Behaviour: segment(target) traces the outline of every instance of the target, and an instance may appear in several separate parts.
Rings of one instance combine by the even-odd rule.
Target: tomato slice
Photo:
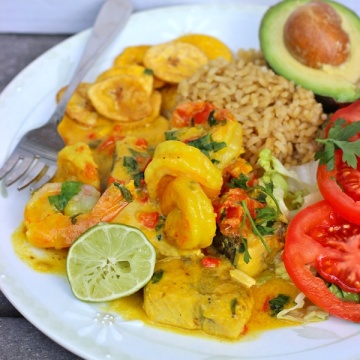
[[[328,288],[324,279],[339,286],[343,290],[356,293],[360,293],[360,226],[351,223],[340,217],[328,203],[324,200],[307,207],[298,213],[291,222],[288,228],[283,255],[284,264],[289,275],[295,284],[312,302],[331,314],[338,317],[360,323],[360,303],[343,301],[333,294]],[[318,274],[313,274],[315,269]]]
[[[319,189],[323,196],[340,215],[346,219],[356,224],[360,225],[360,160],[357,156],[357,169],[352,168],[342,161],[342,150],[336,150],[335,155],[335,165],[333,170],[329,171],[326,169],[326,165],[319,165],[317,172],[317,180]],[[356,121],[360,121],[360,99],[350,105],[340,109],[334,113],[326,130],[326,135],[336,120],[341,118],[345,119],[348,124]],[[357,135],[354,136],[349,140],[354,141],[360,138],[360,131]]]
[[[332,116],[328,125],[325,131],[327,137],[330,128],[332,127],[335,121],[341,118],[346,120],[349,124],[355,121],[360,121],[360,100],[357,100],[349,105],[336,111]],[[353,141],[360,138],[360,134],[358,134],[358,135],[350,139]]]
[[[337,167],[336,180],[344,192],[354,200],[356,201],[360,201],[360,160],[358,163],[357,170],[341,162]]]

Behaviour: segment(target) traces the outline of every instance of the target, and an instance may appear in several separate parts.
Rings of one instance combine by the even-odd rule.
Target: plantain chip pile
[[[137,45],[126,47],[115,58],[111,67],[102,72],[92,83],[86,82],[80,84],[67,105],[65,116],[59,126],[59,132],[67,144],[72,143],[79,139],[85,141],[91,138],[96,139],[103,138],[117,132],[126,135],[136,129],[144,132],[145,139],[150,126],[161,123],[160,129],[165,131],[168,126],[166,121],[176,104],[176,97],[178,84],[192,75],[201,67],[205,65],[211,60],[220,56],[229,61],[232,59],[232,52],[226,45],[213,36],[202,34],[187,34],[170,41],[154,45]],[[57,102],[64,93],[66,86],[57,93]],[[153,136],[153,132],[148,132]]]

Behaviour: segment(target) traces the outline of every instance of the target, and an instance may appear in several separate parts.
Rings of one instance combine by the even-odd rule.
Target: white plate
[[[97,306],[77,301],[73,296],[65,277],[43,274],[33,271],[14,254],[10,239],[12,233],[21,222],[23,209],[29,195],[28,191],[18,192],[11,187],[7,195],[1,198],[0,282],[2,291],[21,313],[40,330],[67,349],[86,359],[144,359],[151,360],[174,359],[200,360],[211,359],[285,359],[289,360],[330,358],[334,360],[359,359],[358,345],[360,340],[360,329],[358,325],[332,318],[324,322],[267,332],[255,339],[231,343],[181,335],[148,327],[139,321],[124,321],[117,315],[104,313]],[[110,65],[114,57],[125,46],[139,44],[153,44],[169,40],[188,32],[207,33],[220,38],[233,49],[253,47],[258,47],[258,26],[266,6],[239,3],[232,4],[204,5],[156,9],[133,15],[125,30],[98,62],[87,78],[90,82],[101,71]],[[55,92],[66,84],[84,45],[89,32],[84,32],[67,40],[44,54],[18,75],[0,96],[0,165],[19,138],[26,130],[41,124],[50,114],[55,104]]]

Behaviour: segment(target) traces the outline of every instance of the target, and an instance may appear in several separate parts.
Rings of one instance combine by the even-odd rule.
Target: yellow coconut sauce
[[[268,279],[259,286],[256,285],[251,288],[255,301],[252,315],[246,326],[247,328],[245,335],[238,340],[245,340],[250,337],[258,336],[261,332],[282,327],[286,327],[296,325],[296,323],[290,321],[278,320],[275,316],[271,316],[269,311],[264,311],[264,305],[267,299],[275,297],[279,294],[284,294],[290,296],[293,301],[300,291],[293,284],[280,278]],[[43,273],[61,275],[66,276],[66,262],[67,250],[41,249],[34,247],[26,240],[25,232],[25,228],[22,224],[13,234],[12,241],[14,249],[19,258],[33,270]],[[142,306],[143,301],[142,290],[130,296],[126,297],[107,303],[105,307],[106,311],[118,313],[124,320],[140,320],[151,326],[182,334],[198,336],[210,339],[214,339],[214,337],[197,330],[188,330],[160,324],[154,324],[148,320]],[[218,338],[222,341],[230,341],[226,339]]]

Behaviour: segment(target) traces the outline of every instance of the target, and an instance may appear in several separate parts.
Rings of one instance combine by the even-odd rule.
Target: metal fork
[[[24,135],[0,170],[0,180],[6,177],[4,185],[9,186],[19,180],[18,191],[37,181],[32,191],[42,186],[54,176],[56,171],[56,164],[58,152],[64,147],[64,143],[57,130],[57,126],[63,117],[68,101],[86,74],[102,52],[111,41],[115,35],[119,33],[124,27],[133,9],[132,4],[130,0],[106,0],[100,10],[93,27],[88,41],[79,63],[74,72],[74,74],[65,91],[54,112],[46,124],[38,128],[31,130]]]

